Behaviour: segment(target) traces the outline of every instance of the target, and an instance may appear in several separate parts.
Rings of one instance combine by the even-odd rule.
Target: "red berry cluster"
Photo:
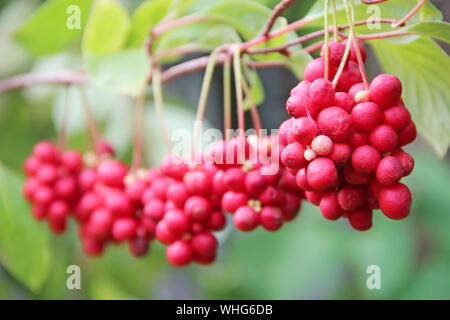
[[[312,203],[319,206],[324,217],[331,220],[336,220],[341,217],[347,217],[352,227],[357,230],[369,230],[372,225],[372,210],[379,208],[389,218],[397,220],[409,216],[411,201],[411,195],[408,187],[398,181],[402,178],[410,174],[414,166],[414,159],[400,148],[416,139],[417,132],[414,123],[401,98],[402,86],[398,78],[392,75],[380,74],[371,82],[369,90],[366,90],[359,74],[353,47],[352,53],[336,86],[324,78],[324,59],[319,58],[311,62],[305,69],[304,80],[291,90],[291,94],[286,103],[286,110],[293,117],[281,124],[279,131],[280,141],[284,146],[281,156],[282,163],[295,174],[298,186],[305,191],[306,198]],[[345,47],[343,43],[331,42],[329,48],[330,73],[332,77],[344,54]],[[363,59],[365,59],[365,48],[360,44]]]
[[[24,197],[32,203],[32,213],[35,219],[40,220],[46,219],[51,230],[57,234],[63,233],[66,229],[68,215],[73,209],[78,199],[79,193],[77,181],[77,176],[82,167],[82,157],[80,153],[72,150],[60,152],[54,144],[48,141],[43,141],[35,145],[32,156],[27,159],[24,165],[24,171],[27,177],[23,190]]]

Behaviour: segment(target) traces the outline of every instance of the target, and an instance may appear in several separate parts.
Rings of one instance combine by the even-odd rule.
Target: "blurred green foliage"
[[[154,243],[149,255],[141,259],[132,258],[125,247],[111,247],[100,259],[90,259],[83,255],[78,244],[75,225],[70,226],[68,234],[58,237],[51,234],[46,225],[35,222],[29,212],[29,205],[21,198],[22,164],[36,142],[42,139],[56,139],[60,124],[65,91],[60,87],[41,86],[0,94],[0,231],[0,298],[63,299],[149,299],[157,298],[264,299],[450,299],[450,165],[448,159],[438,159],[428,144],[420,140],[408,149],[416,158],[415,171],[406,180],[413,193],[412,215],[404,221],[396,222],[386,219],[379,211],[375,212],[373,229],[363,233],[354,232],[345,221],[330,222],[323,219],[317,207],[305,203],[298,218],[275,234],[260,230],[248,235],[229,230],[219,236],[221,243],[218,261],[211,267],[192,266],[181,270],[170,267],[164,256],[164,247]],[[88,96],[95,115],[101,123],[104,135],[118,148],[120,157],[129,162],[132,137],[132,98],[121,93],[133,94],[142,85],[140,68],[123,73],[127,64],[140,59],[133,55],[123,57],[122,46],[137,47],[143,38],[142,32],[133,28],[137,25],[148,27],[160,20],[162,15],[157,16],[154,21],[144,21],[138,13],[131,20],[131,38],[121,37],[111,50],[120,52],[92,65],[97,80],[106,85],[88,88]],[[0,78],[25,71],[56,69],[61,67],[79,69],[83,59],[93,62],[80,52],[81,34],[71,37],[62,33],[52,45],[31,40],[37,35],[30,19],[16,34],[21,46],[10,37],[0,38]],[[2,3],[0,14],[0,31],[10,29],[12,16],[18,28],[37,8],[41,1],[16,0]],[[70,88],[69,146],[84,148],[86,126],[81,108],[77,88]],[[146,112],[146,159],[149,165],[156,165],[164,153],[164,146],[158,137],[159,131],[153,106],[149,101]],[[182,127],[190,130],[195,116],[192,109],[180,102],[184,97],[166,96],[169,129]],[[448,123],[446,119],[449,101],[445,81],[439,88],[440,99],[436,115],[424,114],[422,100],[416,112],[426,124],[440,128],[426,119],[430,116],[438,116],[443,126],[431,138],[443,140],[440,146],[448,145]],[[170,6],[189,13],[200,10],[213,11],[228,5],[223,1],[175,1]],[[243,8],[260,7],[248,37],[258,30],[269,11],[261,5],[274,7],[279,1],[267,0],[251,1],[239,1]],[[66,287],[66,267],[73,264],[80,265],[82,272],[82,289],[70,291]],[[381,290],[369,290],[366,285],[367,269],[371,264],[381,267]],[[316,1],[298,1],[285,15],[291,22],[306,14]],[[404,65],[410,70],[416,64],[405,51],[406,58],[400,58],[392,67],[392,60],[380,59],[383,66],[401,73]],[[94,30],[90,39],[84,40],[86,53],[105,53],[96,46],[104,39]],[[393,44],[382,42],[373,44],[380,57],[384,53],[394,55]],[[258,74],[252,72],[250,78],[254,82],[255,97],[264,96]],[[123,1],[126,10],[147,10],[139,1]],[[433,63],[434,75],[422,71],[421,78],[433,78],[440,72],[435,65],[441,63],[437,60]],[[112,82],[108,61],[118,67],[114,71],[122,76]],[[170,47],[170,37],[181,40],[170,33],[158,43]],[[294,69],[300,70],[310,56],[299,59]],[[415,107],[414,92],[409,89],[409,105]],[[48,19],[46,27],[51,31],[57,21]],[[427,18],[437,17],[433,7],[429,7]],[[198,83],[188,84],[193,91],[199,91]],[[241,35],[246,25],[239,24],[236,28]],[[158,3],[158,11],[170,8]],[[90,1],[83,1],[84,5],[90,7]],[[6,67],[8,59],[15,62]],[[211,37],[215,44],[219,39]]]

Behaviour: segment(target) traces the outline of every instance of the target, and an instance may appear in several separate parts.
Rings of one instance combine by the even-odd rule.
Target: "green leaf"
[[[429,36],[434,38],[445,42],[450,43],[450,24],[446,22],[436,21],[430,21],[428,22],[424,22],[412,25],[401,29],[399,32],[404,32],[404,31],[425,36]]]
[[[145,38],[149,35],[149,30],[155,26],[159,21],[163,19],[171,5],[172,1],[168,0],[149,0],[142,3],[134,12],[132,18],[131,25],[131,29],[130,36],[128,41],[128,45],[134,47],[140,47],[143,45]]]
[[[117,51],[124,46],[128,38],[131,23],[127,13],[120,3],[112,0],[98,0],[95,4],[87,23],[83,39],[83,52],[97,54],[109,54]]]
[[[34,13],[30,19],[26,22],[15,32],[14,37],[32,53],[37,56],[56,53],[67,48],[71,44],[80,40],[82,33],[85,24],[92,4],[92,0],[80,0],[75,2],[72,0],[51,0],[46,2]],[[75,26],[78,21],[80,26]]]
[[[296,51],[294,55],[293,53],[289,58],[285,58],[281,60],[286,62],[287,64],[292,73],[299,79],[303,79],[304,70],[309,62],[313,60],[310,54],[304,51]]]
[[[135,97],[144,90],[150,70],[150,64],[146,52],[141,49],[128,49],[109,55],[100,57],[96,56],[88,57],[88,70],[94,85],[119,93],[130,95]]]
[[[21,181],[18,176],[2,165],[0,165],[0,261],[7,270],[22,283],[32,291],[36,293],[40,289],[48,275],[51,265],[51,252],[49,248],[47,226],[45,225],[39,225],[32,219],[29,206],[23,198],[21,190],[22,190]]]
[[[450,143],[450,107],[448,103],[450,99],[450,92],[447,87],[450,82],[450,75],[447,71],[450,67],[450,60],[447,55],[433,40],[424,37],[404,45],[396,44],[381,40],[371,41],[380,62],[386,72],[394,74],[399,77],[403,85],[403,98],[406,105],[409,109],[421,135],[427,139],[441,158],[445,155]]]

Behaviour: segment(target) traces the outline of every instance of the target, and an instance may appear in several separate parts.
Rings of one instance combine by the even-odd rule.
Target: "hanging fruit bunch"
[[[116,158],[114,148],[100,137],[98,126],[90,111],[85,94],[81,91],[91,138],[91,150],[85,153],[65,148],[65,116],[57,144],[47,141],[38,142],[23,167],[27,178],[23,187],[23,195],[30,202],[32,215],[37,221],[46,221],[54,234],[64,234],[68,219],[73,219],[77,225],[82,248],[87,255],[100,256],[108,245],[127,244],[131,254],[138,257],[146,255],[153,240],[166,245],[166,258],[173,265],[179,267],[195,263],[206,265],[215,261],[219,244],[216,233],[230,226],[242,232],[252,231],[260,227],[271,232],[279,230],[298,215],[303,199],[318,206],[323,216],[330,220],[347,219],[352,228],[361,231],[371,229],[374,210],[380,209],[385,216],[396,221],[409,216],[412,198],[409,188],[400,181],[414,170],[414,158],[401,148],[415,140],[417,133],[415,125],[402,98],[402,83],[395,75],[381,74],[369,82],[364,67],[367,54],[361,39],[383,38],[385,34],[357,36],[355,26],[363,24],[354,20],[351,6],[343,0],[348,24],[339,26],[334,13],[334,26],[328,26],[328,13],[324,19],[324,29],[299,38],[277,47],[253,48],[258,45],[307,24],[310,20],[305,18],[271,33],[275,20],[294,1],[284,0],[273,10],[264,29],[257,37],[244,43],[223,45],[215,49],[206,60],[202,58],[162,71],[152,47],[156,38],[164,32],[200,20],[196,15],[158,24],[148,37],[147,48],[152,66],[150,78],[162,137],[167,147],[167,155],[156,168],[142,168],[141,157],[142,149],[144,92],[137,98],[133,163],[129,166]],[[242,57],[276,52],[286,54],[289,47],[323,36],[324,40],[301,50],[310,53],[320,49],[320,56],[309,63],[304,70],[304,79],[292,89],[284,105],[290,118],[281,124],[277,134],[263,136],[261,123],[242,64],[258,67],[276,66],[269,62],[249,62]],[[162,83],[184,73],[206,67],[198,108],[191,155],[182,157],[173,153],[164,119]],[[203,120],[210,85],[215,66],[220,63],[224,65],[224,139],[213,143],[204,151],[198,149],[196,144],[200,133],[197,123]],[[231,69],[234,73],[237,113],[238,134],[231,135]],[[0,85],[0,91],[28,85],[38,80],[56,82],[48,77],[21,83],[17,79]],[[244,103],[248,104],[256,134],[246,135]],[[383,19],[383,23],[393,23],[394,28],[403,24],[421,8],[423,0],[401,21]],[[87,78],[66,73],[61,81],[65,84],[84,83]],[[325,13],[329,11],[329,1],[325,1]]]

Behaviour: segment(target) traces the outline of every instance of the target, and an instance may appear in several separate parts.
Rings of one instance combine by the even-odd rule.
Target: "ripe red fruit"
[[[371,81],[369,92],[370,90],[370,100],[376,103],[381,107],[386,108],[395,105],[399,100],[401,96],[402,90],[402,86],[400,80],[396,76],[387,74],[380,74]]]
[[[342,109],[338,107],[330,107],[322,110],[319,114],[317,120],[317,124],[320,131],[324,134],[329,136],[333,141],[340,142],[344,141],[348,138],[351,133],[352,127],[352,122],[349,115]]]
[[[344,68],[336,87],[336,91],[342,91],[346,92],[355,84],[362,81],[362,80],[359,68],[358,63],[357,63],[353,61],[348,61]]]
[[[350,225],[356,230],[360,231],[364,231],[369,230],[372,226],[372,214],[373,216],[372,210],[367,207],[362,207],[347,213]]]
[[[187,171],[188,170],[187,165],[183,160],[183,159],[178,156],[174,155],[169,155],[162,159],[160,166],[160,170],[163,175],[170,177],[177,180],[182,180],[184,176]]]
[[[42,206],[46,206],[50,204],[54,199],[55,197],[54,193],[52,189],[46,186],[40,186],[34,191],[33,196],[33,202],[37,204]]]
[[[194,235],[191,240],[191,246],[195,254],[208,257],[214,255],[218,246],[218,244],[217,240],[213,234],[209,232],[203,232]]]
[[[225,227],[226,223],[226,218],[224,214],[222,212],[218,211],[213,211],[215,212],[212,212],[209,218],[207,227],[212,230],[217,231],[221,230]]]
[[[287,136],[291,129],[291,126],[294,120],[294,118],[290,118],[282,122],[282,123],[279,128],[278,135],[279,133],[279,140],[282,145],[287,145],[288,143]]]
[[[163,220],[167,223],[167,226],[171,232],[175,234],[180,236],[189,231],[190,227],[190,219],[183,211],[175,209],[165,213]]]
[[[319,206],[322,198],[327,192],[325,191],[319,191],[316,190],[312,191],[305,191],[305,196],[308,201],[317,206]]]
[[[157,221],[161,220],[163,218],[165,211],[165,205],[163,201],[159,199],[155,198],[153,198],[146,202],[143,209],[143,216],[151,219]]]
[[[310,82],[306,81],[300,81],[295,87],[291,89],[290,94],[291,95],[303,94],[309,96],[309,92],[311,84]]]
[[[323,135],[319,135],[312,140],[311,144],[311,148],[316,154],[320,156],[324,156],[328,155],[332,152],[333,148],[333,143],[331,139],[327,136]]]
[[[117,241],[129,240],[135,237],[138,226],[137,222],[135,219],[131,218],[120,218],[115,220],[112,228],[112,232],[113,238]]]
[[[184,205],[189,196],[189,193],[184,183],[179,182],[175,182],[177,183],[170,184],[167,189],[166,194],[166,198],[168,201],[172,201],[178,208],[183,208]]]
[[[302,190],[307,191],[312,191],[313,189],[308,183],[306,174],[306,170],[305,168],[301,168],[296,175],[296,180],[297,184]]]
[[[184,206],[184,211],[192,220],[197,221],[203,221],[209,218],[209,216],[211,212],[211,205],[208,199],[204,198],[200,196],[191,196],[186,202]]]
[[[283,216],[282,212],[279,208],[270,206],[266,206],[262,208],[260,215],[261,224],[266,230],[271,231],[275,231],[281,228],[281,227],[283,223]]]
[[[392,185],[396,183],[404,176],[405,172],[403,166],[397,158],[392,156],[384,157],[380,162],[376,171],[376,175],[377,179],[382,185],[387,186]]]
[[[138,180],[131,183],[126,184],[125,189],[125,193],[128,198],[133,201],[138,202],[141,200],[142,196],[147,188],[148,186],[146,182],[142,180]]]
[[[398,133],[398,147],[401,147],[406,145],[412,142],[416,139],[417,135],[417,130],[415,125],[413,121],[411,121],[407,127],[402,130]]]
[[[341,217],[342,211],[342,210],[338,202],[338,197],[337,192],[327,192],[321,199],[319,204],[320,210],[325,219],[332,220],[336,220]]]
[[[284,204],[285,200],[284,193],[280,190],[276,188],[273,186],[268,186],[260,195],[259,193],[258,199],[261,203],[262,205],[269,206],[281,206]]]
[[[126,166],[122,162],[113,159],[109,159],[104,161],[98,166],[97,171],[97,177],[98,181],[103,183],[112,187],[121,187],[127,174],[128,170]]]
[[[330,187],[336,182],[337,178],[337,172],[336,168],[334,164],[330,159],[326,158],[317,158],[311,162],[308,166],[306,170],[306,174],[308,183],[311,187],[317,190],[324,190]]]
[[[248,194],[244,193],[238,193],[231,191],[227,191],[223,196],[221,200],[221,205],[223,209],[227,212],[234,213],[239,207],[244,206],[246,205],[249,200]]]
[[[74,150],[68,150],[61,155],[61,163],[64,168],[70,172],[76,172],[80,170],[82,166],[82,157],[80,153],[78,151]]]
[[[40,141],[34,146],[33,151],[33,156],[34,156],[41,161],[46,162],[54,162],[58,160],[59,154],[56,148],[52,142],[48,141]]]
[[[324,59],[321,57],[315,59],[309,63],[306,67],[304,71],[304,79],[307,81],[312,82],[316,79],[325,77],[324,76],[324,65],[325,67]],[[336,72],[336,68],[331,66],[329,70],[329,79],[333,78]]]
[[[391,186],[385,187],[381,189],[379,195],[378,199],[380,208],[383,213],[389,218],[395,220],[399,220],[407,217],[410,212],[410,208],[412,200],[411,195],[409,188],[405,185],[401,183],[398,183]]]
[[[354,101],[352,96],[345,92],[336,92],[335,95],[334,102],[335,106],[337,106],[341,108],[350,114],[352,110],[354,105]]]
[[[190,171],[185,174],[184,178],[184,182],[187,189],[191,194],[206,196],[210,194],[212,187],[212,181],[208,177],[206,173],[200,170],[193,170],[195,171]]]
[[[128,243],[128,247],[131,254],[136,257],[141,257],[148,253],[150,241],[147,238],[143,237],[136,237],[136,238],[129,241]]]
[[[287,192],[285,195],[285,203],[282,210],[282,213],[284,221],[292,221],[299,213],[299,211],[301,207],[301,201],[299,197],[297,195]]]
[[[351,97],[354,102],[355,97],[358,92],[363,91],[365,90],[365,86],[363,82],[359,82],[354,84],[348,89],[348,93]]]
[[[109,236],[111,232],[111,229],[113,225],[113,218],[111,213],[107,209],[101,208],[94,211],[90,217],[88,224],[89,224],[89,234],[98,239],[103,239]]]
[[[350,163],[344,166],[343,175],[346,182],[353,185],[360,185],[365,184],[369,182],[372,176],[371,174],[367,173],[362,173],[355,170]]]
[[[288,113],[291,117],[297,118],[302,117],[307,115],[307,111],[305,110],[314,110],[313,105],[311,101],[311,99],[308,95],[301,93],[297,93],[293,95],[292,95],[287,99],[286,104],[286,109]]]
[[[382,153],[394,151],[397,147],[398,142],[398,138],[396,133],[394,129],[389,126],[384,124],[380,124],[374,129],[370,132],[369,137],[369,141],[372,146]]]
[[[367,145],[369,142],[369,138],[368,134],[364,132],[360,132],[355,130],[353,130],[349,137],[347,141],[350,145],[352,149],[356,149],[358,147],[363,145]]]
[[[163,220],[162,220],[156,225],[155,234],[156,237],[161,243],[166,244],[170,244],[177,240],[178,236],[171,231],[168,226],[167,222]]]
[[[359,130],[364,131],[369,131],[373,129],[377,126],[381,119],[382,115],[380,108],[375,103],[371,102],[363,102],[354,106],[354,107],[351,113],[351,119],[354,127]]]
[[[97,173],[95,169],[91,168],[84,168],[80,173],[78,177],[78,185],[81,191],[93,190],[95,184],[97,181]]]
[[[345,165],[350,160],[351,154],[351,149],[350,144],[338,142],[340,143],[335,143],[333,144],[333,148],[331,152],[328,156],[328,158],[332,160],[337,167],[341,167]]]
[[[347,185],[342,188],[338,193],[338,201],[341,208],[346,211],[352,211],[364,205],[366,198],[366,193],[362,187]]]
[[[404,176],[409,176],[412,171],[414,167],[414,158],[407,153],[403,151],[400,150],[390,154],[399,160],[402,165],[404,169]]]
[[[37,179],[41,182],[45,184],[50,184],[54,182],[57,179],[58,175],[57,168],[55,165],[51,164],[44,164],[42,165],[41,165],[36,174]]]
[[[366,49],[365,48],[362,41],[359,39],[357,39],[358,46],[361,54],[362,61],[365,62],[367,57]],[[357,56],[355,43],[353,41],[352,45],[351,43],[350,60],[357,62]]]
[[[248,172],[245,178],[245,186],[246,190],[250,195],[255,196],[256,196],[263,192],[267,185],[265,180],[263,176],[260,174],[259,170],[253,170]]]
[[[364,145],[354,149],[351,160],[352,165],[355,170],[362,173],[368,173],[373,172],[376,170],[381,158],[380,153],[374,148],[368,145]]]
[[[90,256],[95,257],[99,256],[103,253],[104,249],[104,244],[102,241],[91,238],[86,237],[82,237],[84,238],[81,238],[82,250],[83,248],[84,253]]]
[[[330,81],[323,78],[315,79],[311,84],[310,89],[310,96],[313,104],[317,105],[322,109],[331,106],[334,102],[335,92],[333,84]]]
[[[245,191],[245,185],[246,173],[239,167],[235,167],[229,169],[225,171],[224,176],[224,182],[227,187],[233,191],[237,192],[241,192]]]
[[[194,253],[188,241],[182,240],[178,240],[168,246],[166,250],[166,258],[172,265],[176,267],[180,267],[188,265],[192,261],[194,257]]]
[[[344,55],[346,46],[343,42],[330,41],[328,44],[329,64],[335,67],[338,67]],[[324,59],[326,51],[325,53],[326,48],[324,44],[321,49],[321,55]]]
[[[237,229],[241,231],[245,232],[253,230],[258,226],[260,222],[259,215],[254,209],[248,206],[242,206],[234,213],[233,217],[233,221]]]
[[[76,180],[74,177],[68,176],[60,179],[56,181],[53,188],[56,195],[58,197],[66,199],[73,199],[77,197],[78,193]]]
[[[303,117],[296,119],[292,122],[291,129],[291,133],[294,138],[299,142],[304,145],[309,145],[314,138],[318,135],[318,130],[316,122],[306,117]]]
[[[304,157],[304,153],[306,149],[302,144],[295,142],[286,146],[283,150],[281,154],[281,159],[283,164],[287,167],[293,169],[299,169],[305,167],[308,163]]]
[[[398,105],[388,108],[383,111],[382,119],[382,123],[386,124],[390,126],[397,132],[399,132],[405,128],[411,121],[411,116],[407,108],[402,105]]]

